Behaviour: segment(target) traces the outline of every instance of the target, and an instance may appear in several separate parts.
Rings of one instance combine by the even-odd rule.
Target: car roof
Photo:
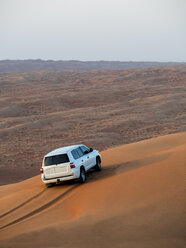
[[[53,150],[45,155],[45,157],[57,155],[66,153],[73,150],[74,149],[78,148],[80,146],[85,146],[83,144],[80,144],[76,145],[69,146],[58,148],[54,150]]]

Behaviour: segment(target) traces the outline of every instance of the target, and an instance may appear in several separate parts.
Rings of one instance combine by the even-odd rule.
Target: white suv
[[[86,179],[86,172],[90,169],[94,167],[99,171],[101,170],[101,164],[102,158],[98,151],[91,148],[89,148],[82,144],[77,145],[59,148],[50,152],[44,156],[42,166],[42,168],[40,169],[42,181],[48,186],[52,185],[59,182],[68,180],[77,179],[82,183],[84,183]]]

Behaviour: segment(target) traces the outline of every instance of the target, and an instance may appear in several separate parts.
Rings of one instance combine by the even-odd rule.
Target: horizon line
[[[175,61],[171,60],[167,61],[149,60],[103,60],[105,59],[97,60],[83,60],[71,59],[67,60],[57,59],[44,59],[38,58],[34,59],[28,58],[26,59],[0,59],[0,62],[5,61],[35,61],[52,62],[50,61],[57,62],[89,62],[112,62],[129,63],[139,63],[137,62],[144,63],[176,63],[186,63],[186,61]]]

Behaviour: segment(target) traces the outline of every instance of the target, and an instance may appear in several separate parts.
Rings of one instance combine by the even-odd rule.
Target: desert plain
[[[0,127],[1,147],[0,172],[0,247],[122,247],[184,247],[185,242],[184,199],[184,169],[186,161],[186,129],[185,125],[186,105],[185,97],[186,77],[186,66],[174,66],[139,69],[100,71],[29,72],[21,73],[0,73]],[[51,188],[47,188],[42,184],[39,173],[42,158],[44,154],[57,147],[68,145],[75,143],[84,143],[89,146],[100,150],[103,159],[101,172],[90,171],[87,175],[87,181],[83,186],[74,182],[63,183]]]

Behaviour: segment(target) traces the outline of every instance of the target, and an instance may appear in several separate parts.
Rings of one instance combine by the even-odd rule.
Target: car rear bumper
[[[73,175],[68,175],[66,176],[61,177],[49,178],[49,179],[42,176],[41,177],[41,178],[43,182],[43,183],[48,184],[52,183],[56,183],[64,181],[72,180],[77,178],[77,176]]]

